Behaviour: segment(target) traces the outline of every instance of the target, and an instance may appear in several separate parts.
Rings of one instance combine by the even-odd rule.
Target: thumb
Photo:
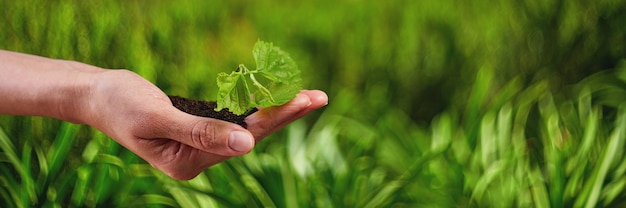
[[[236,156],[245,154],[251,151],[255,144],[254,138],[250,132],[244,128],[236,124],[216,119],[191,115],[174,108],[173,112],[166,114],[164,125],[160,134],[152,138],[166,138],[174,140],[204,152],[227,156]]]

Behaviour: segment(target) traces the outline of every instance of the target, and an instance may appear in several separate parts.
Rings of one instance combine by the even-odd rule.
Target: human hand
[[[0,104],[0,114],[51,117],[75,123],[87,124],[101,131],[157,168],[176,179],[191,179],[210,166],[232,157],[248,153],[258,141],[311,111],[326,105],[328,98],[324,92],[304,90],[288,103],[282,106],[265,108],[247,117],[248,130],[236,124],[220,120],[195,116],[183,112],[174,107],[168,97],[159,89],[151,83],[134,73],[126,70],[105,70],[98,67],[73,61],[59,60],[7,51],[0,50],[0,97],[4,98]]]
[[[246,118],[248,129],[232,123],[216,119],[194,116],[183,112],[174,107],[165,93],[146,80],[132,72],[125,70],[108,70],[97,75],[92,80],[87,98],[80,117],[83,122],[100,130],[145,160],[153,166],[173,178],[185,180],[193,178],[207,168],[231,157],[246,154],[254,147],[255,143],[293,121],[304,116],[310,112],[327,104],[328,98],[324,92],[316,90],[303,90],[295,98],[285,105],[275,107],[263,108]]]

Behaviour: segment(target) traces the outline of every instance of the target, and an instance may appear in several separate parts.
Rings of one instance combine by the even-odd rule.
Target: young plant
[[[218,90],[217,105],[216,112],[226,108],[231,112],[237,115],[241,115],[253,108],[258,107],[265,107],[281,105],[286,103],[293,98],[301,89],[301,82],[300,71],[295,63],[287,53],[270,43],[258,40],[253,48],[253,56],[256,63],[256,69],[252,70],[248,69],[245,65],[240,64],[237,69],[229,74],[223,72],[218,74],[217,80]]]

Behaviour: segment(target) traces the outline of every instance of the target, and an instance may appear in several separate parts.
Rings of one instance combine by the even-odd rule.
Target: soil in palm
[[[176,96],[168,96],[175,107],[182,111],[193,115],[218,119],[234,123],[246,128],[247,126],[245,119],[247,116],[257,111],[255,108],[242,115],[237,115],[232,113],[227,109],[223,109],[219,111],[213,110],[217,107],[217,103],[213,101],[194,100],[182,97]]]

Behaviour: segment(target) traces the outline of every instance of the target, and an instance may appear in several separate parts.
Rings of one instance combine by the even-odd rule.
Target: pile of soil
[[[219,111],[213,110],[217,107],[217,103],[213,101],[194,100],[182,97],[176,96],[168,96],[175,107],[182,111],[193,115],[218,119],[234,123],[239,125],[247,129],[247,124],[244,119],[249,115],[257,111],[255,107],[242,115],[237,115],[232,113],[227,109],[223,109]]]

